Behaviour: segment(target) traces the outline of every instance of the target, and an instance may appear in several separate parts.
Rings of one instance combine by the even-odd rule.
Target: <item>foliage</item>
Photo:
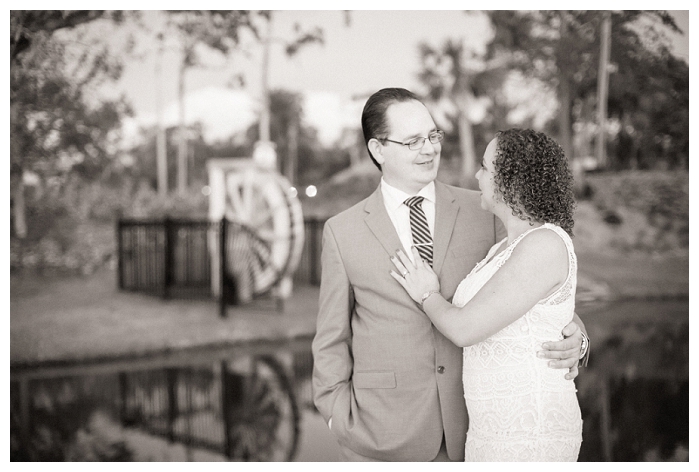
[[[170,25],[181,33],[183,44],[183,64],[185,68],[199,65],[200,61],[197,51],[197,45],[201,44],[225,54],[227,54],[239,44],[243,30],[248,30],[253,33],[255,37],[259,37],[258,29],[254,22],[257,16],[268,17],[266,12],[255,13],[243,10],[216,11],[212,10],[177,10],[168,12]]]
[[[89,273],[106,264],[113,264],[116,260],[115,222],[118,217],[150,218],[179,217],[207,218],[208,198],[202,194],[201,188],[191,188],[182,195],[159,196],[147,181],[128,175],[128,171],[105,173],[99,181],[88,181],[76,175],[69,176],[68,181],[49,185],[42,191],[33,191],[27,203],[28,227],[27,237],[22,240],[11,237],[10,252],[10,269]]]
[[[628,48],[618,47],[612,50],[612,58],[619,70],[610,76],[609,116],[620,124],[621,128],[612,143],[611,149],[617,157],[612,166],[617,169],[630,168],[646,169],[656,167],[659,162],[670,168],[689,168],[689,66],[685,61],[676,58],[663,49],[659,54],[633,47],[638,39],[628,34],[618,34],[614,39],[629,43]]]
[[[108,402],[111,392],[117,390],[118,385],[111,378],[95,376],[81,379],[61,378],[51,379],[35,384],[30,391],[28,400],[32,410],[32,420],[29,443],[20,448],[18,412],[15,408],[12,412],[10,453],[12,461],[128,461],[133,460],[133,455],[123,438],[120,427],[114,419],[118,413],[112,402]]]
[[[185,74],[188,68],[203,65],[200,56],[201,46],[222,53],[225,57],[238,47],[245,32],[249,32],[259,41],[260,20],[270,28],[272,11],[256,11],[234,10],[223,11],[207,10],[179,10],[168,12],[168,25],[179,33],[182,58],[179,74],[178,96],[181,110],[183,109],[185,82]],[[181,194],[190,181],[189,174],[187,140],[185,132],[184,115],[180,115],[177,163],[177,189]],[[298,37],[286,44],[288,56],[294,55],[304,44],[322,41],[322,31],[318,28],[311,32],[304,32],[297,28]],[[238,76],[233,78],[243,85],[244,77]],[[272,38],[268,35],[264,40],[268,45]],[[162,40],[163,32],[157,36]],[[265,85],[263,92],[267,93]],[[266,83],[266,77],[262,80]]]
[[[313,198],[307,198],[300,194],[304,215],[305,216],[321,219],[326,219],[352,206],[372,194],[380,183],[381,174],[371,160],[367,159],[360,164],[349,167],[336,173],[318,185],[318,195]],[[437,180],[452,185],[459,186],[461,179],[459,172],[460,166],[458,162],[450,161],[441,161]]]
[[[586,180],[591,189],[590,202],[579,202],[579,207],[576,213],[576,234],[580,234],[581,243],[593,239],[599,240],[597,245],[610,246],[602,249],[629,252],[655,253],[672,252],[686,253],[689,248],[689,174],[683,171],[626,171],[589,174]],[[590,203],[594,209],[592,214],[588,208]]]
[[[339,171],[347,167],[350,161],[349,151],[334,149],[324,149],[318,139],[317,130],[303,125],[303,111],[301,95],[280,89],[270,92],[270,138],[276,145],[279,169],[282,174],[289,176],[294,173],[288,168],[293,165],[296,169],[294,183],[303,186],[323,182]],[[246,133],[247,142],[253,143],[259,140],[259,123],[254,123],[248,129]]]
[[[131,111],[122,99],[98,102],[93,99],[93,93],[98,86],[120,77],[121,64],[113,58],[104,44],[93,42],[89,48],[72,41],[59,39],[53,32],[105,16],[101,14],[51,11],[47,12],[13,11],[11,21],[11,41],[17,41],[16,50],[10,64],[10,164],[13,195],[11,205],[16,224],[11,231],[11,267],[41,266],[76,269],[104,262],[104,255],[87,241],[95,233],[84,226],[84,207],[90,203],[84,200],[70,201],[69,194],[83,182],[98,181],[116,157],[121,117]],[[21,180],[28,171],[38,177],[38,185],[25,189]]]
[[[135,455],[123,437],[123,431],[119,424],[107,415],[96,410],[88,420],[87,425],[79,429],[75,434],[75,439],[68,445],[65,459],[69,461],[89,462],[119,462],[134,461]]]
[[[172,10],[167,12],[169,25],[174,28],[180,33],[183,44],[184,62],[185,68],[200,65],[200,59],[197,49],[197,45],[202,45],[226,55],[236,49],[240,44],[245,32],[249,32],[258,40],[262,39],[260,33],[263,24],[271,21],[273,11],[265,10],[257,11],[235,10]],[[297,36],[285,42],[285,50],[288,56],[294,56],[304,45],[323,42],[323,30],[317,27],[307,31],[302,30],[297,26],[295,32]]]
[[[32,47],[36,40],[42,41],[55,32],[62,29],[70,28],[102,18],[108,17],[117,22],[122,21],[126,12],[118,11],[107,12],[100,10],[80,10],[76,11],[64,10],[10,10],[10,59],[12,64],[20,55]]]
[[[453,122],[453,128],[458,130],[458,141],[459,149],[462,160],[462,173],[469,179],[473,179],[478,159],[475,152],[472,127],[472,121],[469,117],[468,110],[475,98],[474,89],[472,85],[472,76],[476,74],[472,67],[468,67],[469,60],[463,42],[450,39],[438,50],[425,43],[420,45],[420,53],[423,69],[419,75],[420,80],[428,86],[430,98],[437,101],[445,99],[454,105],[454,113],[450,117]],[[475,186],[475,182],[471,181],[471,186]]]
[[[673,165],[684,160],[688,150],[688,65],[670,54],[664,31],[680,32],[672,17],[665,11],[613,11],[612,15],[611,60],[614,72],[610,77],[609,100],[609,116],[618,121],[627,131],[627,136],[620,138],[630,140],[631,153],[635,153],[634,158],[647,167],[660,157]],[[600,45],[600,26],[603,13],[596,11],[509,11],[501,10],[488,13],[495,31],[494,38],[488,46],[487,59],[506,58],[511,66],[528,76],[556,86],[560,106],[559,120],[546,131],[558,133],[565,149],[571,152],[570,133],[575,122],[595,122],[594,116]],[[615,167],[624,167],[626,145],[618,145],[613,148],[618,157]]]
[[[116,78],[120,72],[118,65],[110,60],[105,50],[84,61],[85,57],[76,58],[78,62],[71,63],[66,44],[55,40],[35,38],[34,43],[36,47],[24,53],[18,61],[11,63],[10,78],[10,145],[11,167],[13,174],[29,169],[45,177],[72,170],[89,177],[95,177],[114,154],[121,116],[128,113],[129,109],[122,100],[104,102],[96,105],[92,104],[89,98],[89,86],[94,86],[102,81]]]

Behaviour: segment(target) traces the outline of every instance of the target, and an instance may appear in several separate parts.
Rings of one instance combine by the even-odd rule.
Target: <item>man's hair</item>
[[[376,92],[369,97],[363,109],[361,121],[365,144],[370,157],[373,163],[381,170],[381,165],[375,160],[370,151],[367,143],[373,138],[381,140],[387,138],[389,133],[388,125],[386,121],[386,112],[389,106],[395,103],[403,102],[414,100],[421,102],[420,98],[412,92],[402,88],[385,88]]]

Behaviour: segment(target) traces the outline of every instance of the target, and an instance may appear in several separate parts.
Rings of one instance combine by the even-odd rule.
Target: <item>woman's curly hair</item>
[[[563,150],[556,142],[545,134],[528,129],[514,129],[497,132],[496,150],[494,160],[494,181],[497,194],[501,195],[503,200],[512,210],[514,215],[529,221],[555,224],[565,230],[571,237],[574,223],[573,216],[575,205],[573,190],[573,177]]]

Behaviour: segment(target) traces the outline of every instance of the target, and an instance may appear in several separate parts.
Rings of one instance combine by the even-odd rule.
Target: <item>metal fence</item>
[[[223,253],[222,262],[227,259],[225,252],[229,249],[220,244],[222,232],[249,231],[243,227],[227,221],[215,222],[200,220],[167,218],[160,220],[146,220],[120,219],[117,224],[118,268],[118,285],[120,290],[146,292],[168,298],[205,298],[213,296],[212,285],[211,258]],[[310,218],[305,220],[305,235],[304,247],[298,267],[294,275],[294,282],[320,285],[320,257],[324,219]]]

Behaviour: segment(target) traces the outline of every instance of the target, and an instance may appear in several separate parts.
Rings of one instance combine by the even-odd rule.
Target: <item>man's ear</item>
[[[382,166],[385,160],[382,154],[382,150],[383,148],[380,142],[375,138],[371,138],[368,143],[368,147],[374,159]]]

